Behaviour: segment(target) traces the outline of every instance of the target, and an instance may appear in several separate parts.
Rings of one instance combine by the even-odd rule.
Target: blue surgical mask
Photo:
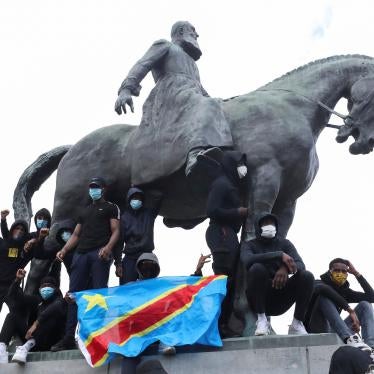
[[[48,221],[43,219],[36,219],[36,225],[37,229],[47,228],[48,224]]]
[[[89,188],[89,194],[92,200],[97,201],[95,200],[100,200],[102,196],[102,189],[100,188]]]
[[[55,290],[53,287],[42,287],[44,288],[40,288],[39,291],[40,294],[44,301],[50,298],[54,294]]]
[[[66,243],[70,238],[72,234],[70,233],[72,232],[67,231],[63,231],[61,234],[61,239]]]
[[[142,201],[137,199],[133,199],[131,200],[130,201],[130,205],[132,209],[137,210],[141,208],[142,206]]]

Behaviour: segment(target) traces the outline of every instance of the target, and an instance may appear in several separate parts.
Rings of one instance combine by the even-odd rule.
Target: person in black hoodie
[[[312,300],[309,306],[307,321],[307,327],[309,332],[328,332],[332,330],[337,333],[346,344],[370,351],[370,347],[374,349],[374,319],[372,303],[374,302],[374,290],[363,276],[355,268],[350,261],[340,258],[336,258],[330,262],[328,271],[320,276],[321,280],[316,281],[314,293]],[[348,280],[347,282],[348,274],[355,276],[364,292],[355,291],[351,289]],[[344,321],[340,315],[342,310],[348,311],[349,315]],[[349,303],[358,303],[354,310],[350,307]],[[361,328],[363,342],[358,334]]]
[[[136,187],[132,187],[128,190],[127,197],[127,207],[121,217],[121,239],[118,245],[121,249],[124,246],[123,250],[125,255],[122,261],[121,267],[116,266],[117,271],[117,275],[120,275],[120,284],[124,284],[138,279],[138,273],[136,267],[137,259],[144,253],[151,253],[154,249],[154,222],[158,215],[162,200],[161,196],[158,196],[153,207],[145,207],[145,196],[143,191]]]
[[[255,222],[256,238],[248,242],[244,242],[241,249],[241,260],[247,271],[247,296],[249,305],[258,316],[255,335],[269,335],[271,326],[266,317],[284,314],[295,302],[294,318],[289,328],[289,334],[308,334],[303,323],[305,318],[309,302],[312,296],[313,291],[314,277],[309,271],[305,270],[305,265],[293,244],[289,240],[277,237],[278,221],[275,215],[265,213],[258,216]]]
[[[47,237],[51,223],[51,215],[48,209],[42,208],[35,213],[34,220],[36,231],[29,233],[30,239],[26,244],[25,250],[35,249],[36,252],[41,253],[43,252],[44,239]],[[38,295],[39,286],[41,279],[49,274],[51,268],[52,260],[48,259],[48,256],[42,256],[42,258],[36,258],[32,259],[28,276],[25,288],[25,293],[32,295]],[[59,276],[59,273],[55,275]]]
[[[19,269],[16,274],[16,278],[9,289],[7,297],[10,312],[6,317],[0,335],[0,363],[8,363],[8,356],[7,347],[13,335],[17,334],[26,342],[21,346],[17,347],[16,351],[12,359],[13,362],[24,364],[28,353],[33,347],[36,350],[47,350],[62,336],[64,325],[64,321],[66,314],[66,303],[57,285],[56,279],[52,277],[47,277],[43,278],[40,284],[38,296],[26,295],[19,286],[26,273],[25,269]],[[37,319],[30,325],[28,325],[28,313],[36,311]]]
[[[7,239],[0,238],[0,312],[8,290],[15,277],[17,270],[26,266],[33,256],[33,250],[25,251],[24,248],[26,242],[29,238],[28,233],[28,225],[26,221],[22,220],[16,220],[11,226],[10,230],[6,234]]]
[[[221,335],[224,337],[233,336],[233,332],[227,327],[232,310],[233,304],[234,279],[239,255],[239,241],[237,235],[248,212],[247,208],[243,207],[240,196],[240,180],[245,177],[247,170],[245,163],[245,155],[236,151],[227,151],[223,153],[221,164],[222,167],[221,172],[211,185],[207,202],[207,216],[211,219],[206,232],[206,238],[207,244],[211,251],[213,259],[212,267],[215,274],[223,274],[228,276],[227,285],[227,294],[222,304],[222,309],[219,323]]]

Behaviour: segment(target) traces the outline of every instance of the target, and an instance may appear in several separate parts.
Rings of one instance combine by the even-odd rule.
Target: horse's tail
[[[29,224],[32,216],[31,200],[33,195],[57,168],[61,160],[71,147],[70,145],[57,147],[41,155],[31,164],[27,167],[21,176],[15,189],[13,197],[13,207],[15,219],[25,219]]]

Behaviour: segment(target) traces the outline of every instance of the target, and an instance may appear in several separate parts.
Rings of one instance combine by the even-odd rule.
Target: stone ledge
[[[311,334],[306,336],[288,335],[271,335],[264,337],[247,337],[227,339],[223,340],[223,347],[219,348],[199,345],[177,347],[177,354],[205,352],[230,351],[251,350],[299,347],[328,346],[343,344],[340,339],[336,334]],[[71,360],[84,359],[79,350],[67,350],[69,351],[51,352],[31,352],[28,356],[28,362],[47,361],[52,361]],[[150,346],[144,354],[145,356],[157,354],[157,346]]]

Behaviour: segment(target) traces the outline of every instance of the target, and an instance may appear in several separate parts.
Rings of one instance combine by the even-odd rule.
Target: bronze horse
[[[254,236],[253,217],[260,212],[272,212],[280,218],[280,234],[285,237],[294,219],[296,201],[311,185],[317,173],[319,161],[316,151],[316,141],[328,123],[332,109],[342,97],[348,99],[349,116],[344,117],[344,124],[338,131],[337,142],[343,142],[353,135],[354,141],[350,148],[351,154],[367,154],[374,149],[374,108],[371,103],[374,96],[374,58],[358,55],[332,56],[313,62],[292,71],[252,92],[226,100],[222,103],[227,120],[230,125],[235,148],[246,154],[249,174],[245,199],[250,211],[244,230],[244,240]],[[89,134],[72,147],[61,147],[42,156],[25,171],[16,188],[14,199],[15,217],[30,218],[32,214],[30,201],[33,194],[58,165],[58,170],[51,231],[62,220],[75,217],[80,207],[87,202],[87,182],[93,176],[103,176],[109,184],[108,199],[123,207],[125,194],[131,183],[130,167],[132,158],[137,155],[128,153],[127,146],[132,140],[132,135],[139,129],[135,126],[123,125],[115,125],[101,128]],[[194,189],[187,182],[182,169],[171,175],[167,175],[152,184],[164,192],[165,196],[160,213],[168,224],[190,228],[206,218],[205,205],[206,191]],[[144,165],[145,169],[153,165]]]

